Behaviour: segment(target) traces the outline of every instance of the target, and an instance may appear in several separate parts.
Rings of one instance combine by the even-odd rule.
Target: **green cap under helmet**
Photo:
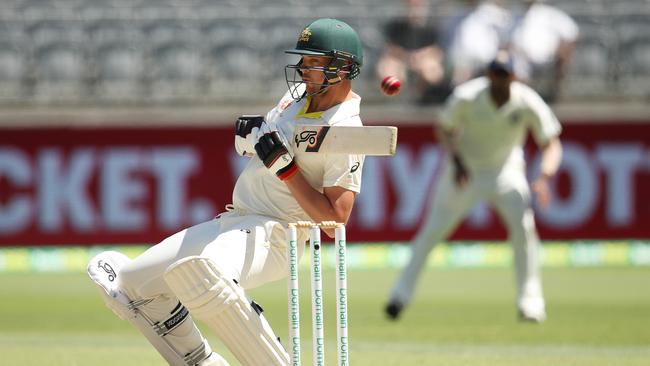
[[[323,18],[313,22],[303,29],[299,36],[295,49],[284,51],[287,53],[303,55],[330,55],[334,51],[349,57],[355,63],[360,67],[363,63],[363,48],[360,39],[355,30],[346,23],[337,19]]]

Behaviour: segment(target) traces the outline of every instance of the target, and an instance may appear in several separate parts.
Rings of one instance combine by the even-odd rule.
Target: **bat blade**
[[[357,154],[373,156],[391,156],[395,154],[396,150],[398,128],[393,126],[339,126],[317,125],[297,125],[294,134],[295,148],[301,151],[313,153],[346,154]]]

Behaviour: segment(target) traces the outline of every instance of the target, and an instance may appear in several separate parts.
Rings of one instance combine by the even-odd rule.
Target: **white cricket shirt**
[[[311,220],[294,198],[285,184],[266,168],[257,156],[253,156],[237,180],[233,194],[233,205],[244,212],[270,216],[286,222],[293,222],[301,220]],[[277,106],[266,115],[266,121],[274,121],[287,138],[292,146],[296,147],[293,135],[296,124],[361,126],[360,111],[360,97],[354,93],[352,98],[323,112],[305,113],[312,98],[305,98],[296,103],[287,92]],[[356,155],[297,152],[294,158],[300,171],[312,187],[323,193],[323,187],[338,186],[356,192],[360,192],[364,155]]]
[[[482,77],[469,81],[457,87],[448,100],[440,118],[440,126],[447,131],[455,130],[457,134],[456,146],[465,164],[472,170],[490,170],[499,169],[508,164],[519,164],[523,167],[523,145],[529,129],[537,144],[542,147],[552,138],[559,135],[562,127],[552,111],[535,91],[521,82],[512,81],[510,100],[498,109],[489,94],[489,79]]]

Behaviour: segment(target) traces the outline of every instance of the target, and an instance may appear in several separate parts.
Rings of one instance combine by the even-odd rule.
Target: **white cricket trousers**
[[[470,180],[464,188],[458,188],[454,181],[452,164],[446,161],[442,174],[431,196],[428,215],[411,246],[412,251],[408,265],[404,269],[393,290],[391,298],[407,305],[411,301],[416,283],[426,263],[428,256],[435,245],[448,237],[461,221],[478,202],[486,201],[494,207],[502,219],[509,233],[509,239],[513,247],[516,279],[517,301],[519,306],[524,299],[533,299],[543,302],[539,263],[539,239],[536,231],[528,182],[525,176],[525,168],[523,164],[512,164],[498,171],[481,171],[471,173]]]
[[[236,211],[225,213],[214,219],[191,227],[172,235],[149,249],[129,263],[120,271],[122,286],[130,299],[152,300],[138,308],[154,321],[162,321],[169,317],[170,312],[179,302],[164,280],[163,275],[170,265],[185,257],[198,255],[209,258],[213,261],[232,279],[245,289],[251,289],[287,276],[288,270],[285,232],[281,224],[267,217],[255,215],[242,215]],[[197,330],[186,334],[172,334],[175,340],[169,337],[178,349],[189,350],[202,342],[201,335]],[[299,257],[303,254],[304,246],[299,246]],[[300,233],[299,240],[305,240],[304,234]]]

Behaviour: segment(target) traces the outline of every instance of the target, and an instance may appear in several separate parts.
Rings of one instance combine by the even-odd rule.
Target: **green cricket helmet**
[[[313,67],[309,69],[322,71],[325,75],[325,79],[319,91],[310,95],[321,93],[330,86],[338,83],[342,80],[339,75],[344,72],[346,79],[352,80],[359,75],[363,60],[363,48],[359,37],[354,29],[346,23],[337,19],[323,18],[315,21],[304,28],[300,34],[295,48],[284,52],[304,56],[326,56],[331,58],[330,63],[323,67]],[[294,99],[299,100],[308,95],[299,87],[305,83],[301,77],[303,68],[301,59],[297,64],[285,66],[285,78],[290,91]]]

